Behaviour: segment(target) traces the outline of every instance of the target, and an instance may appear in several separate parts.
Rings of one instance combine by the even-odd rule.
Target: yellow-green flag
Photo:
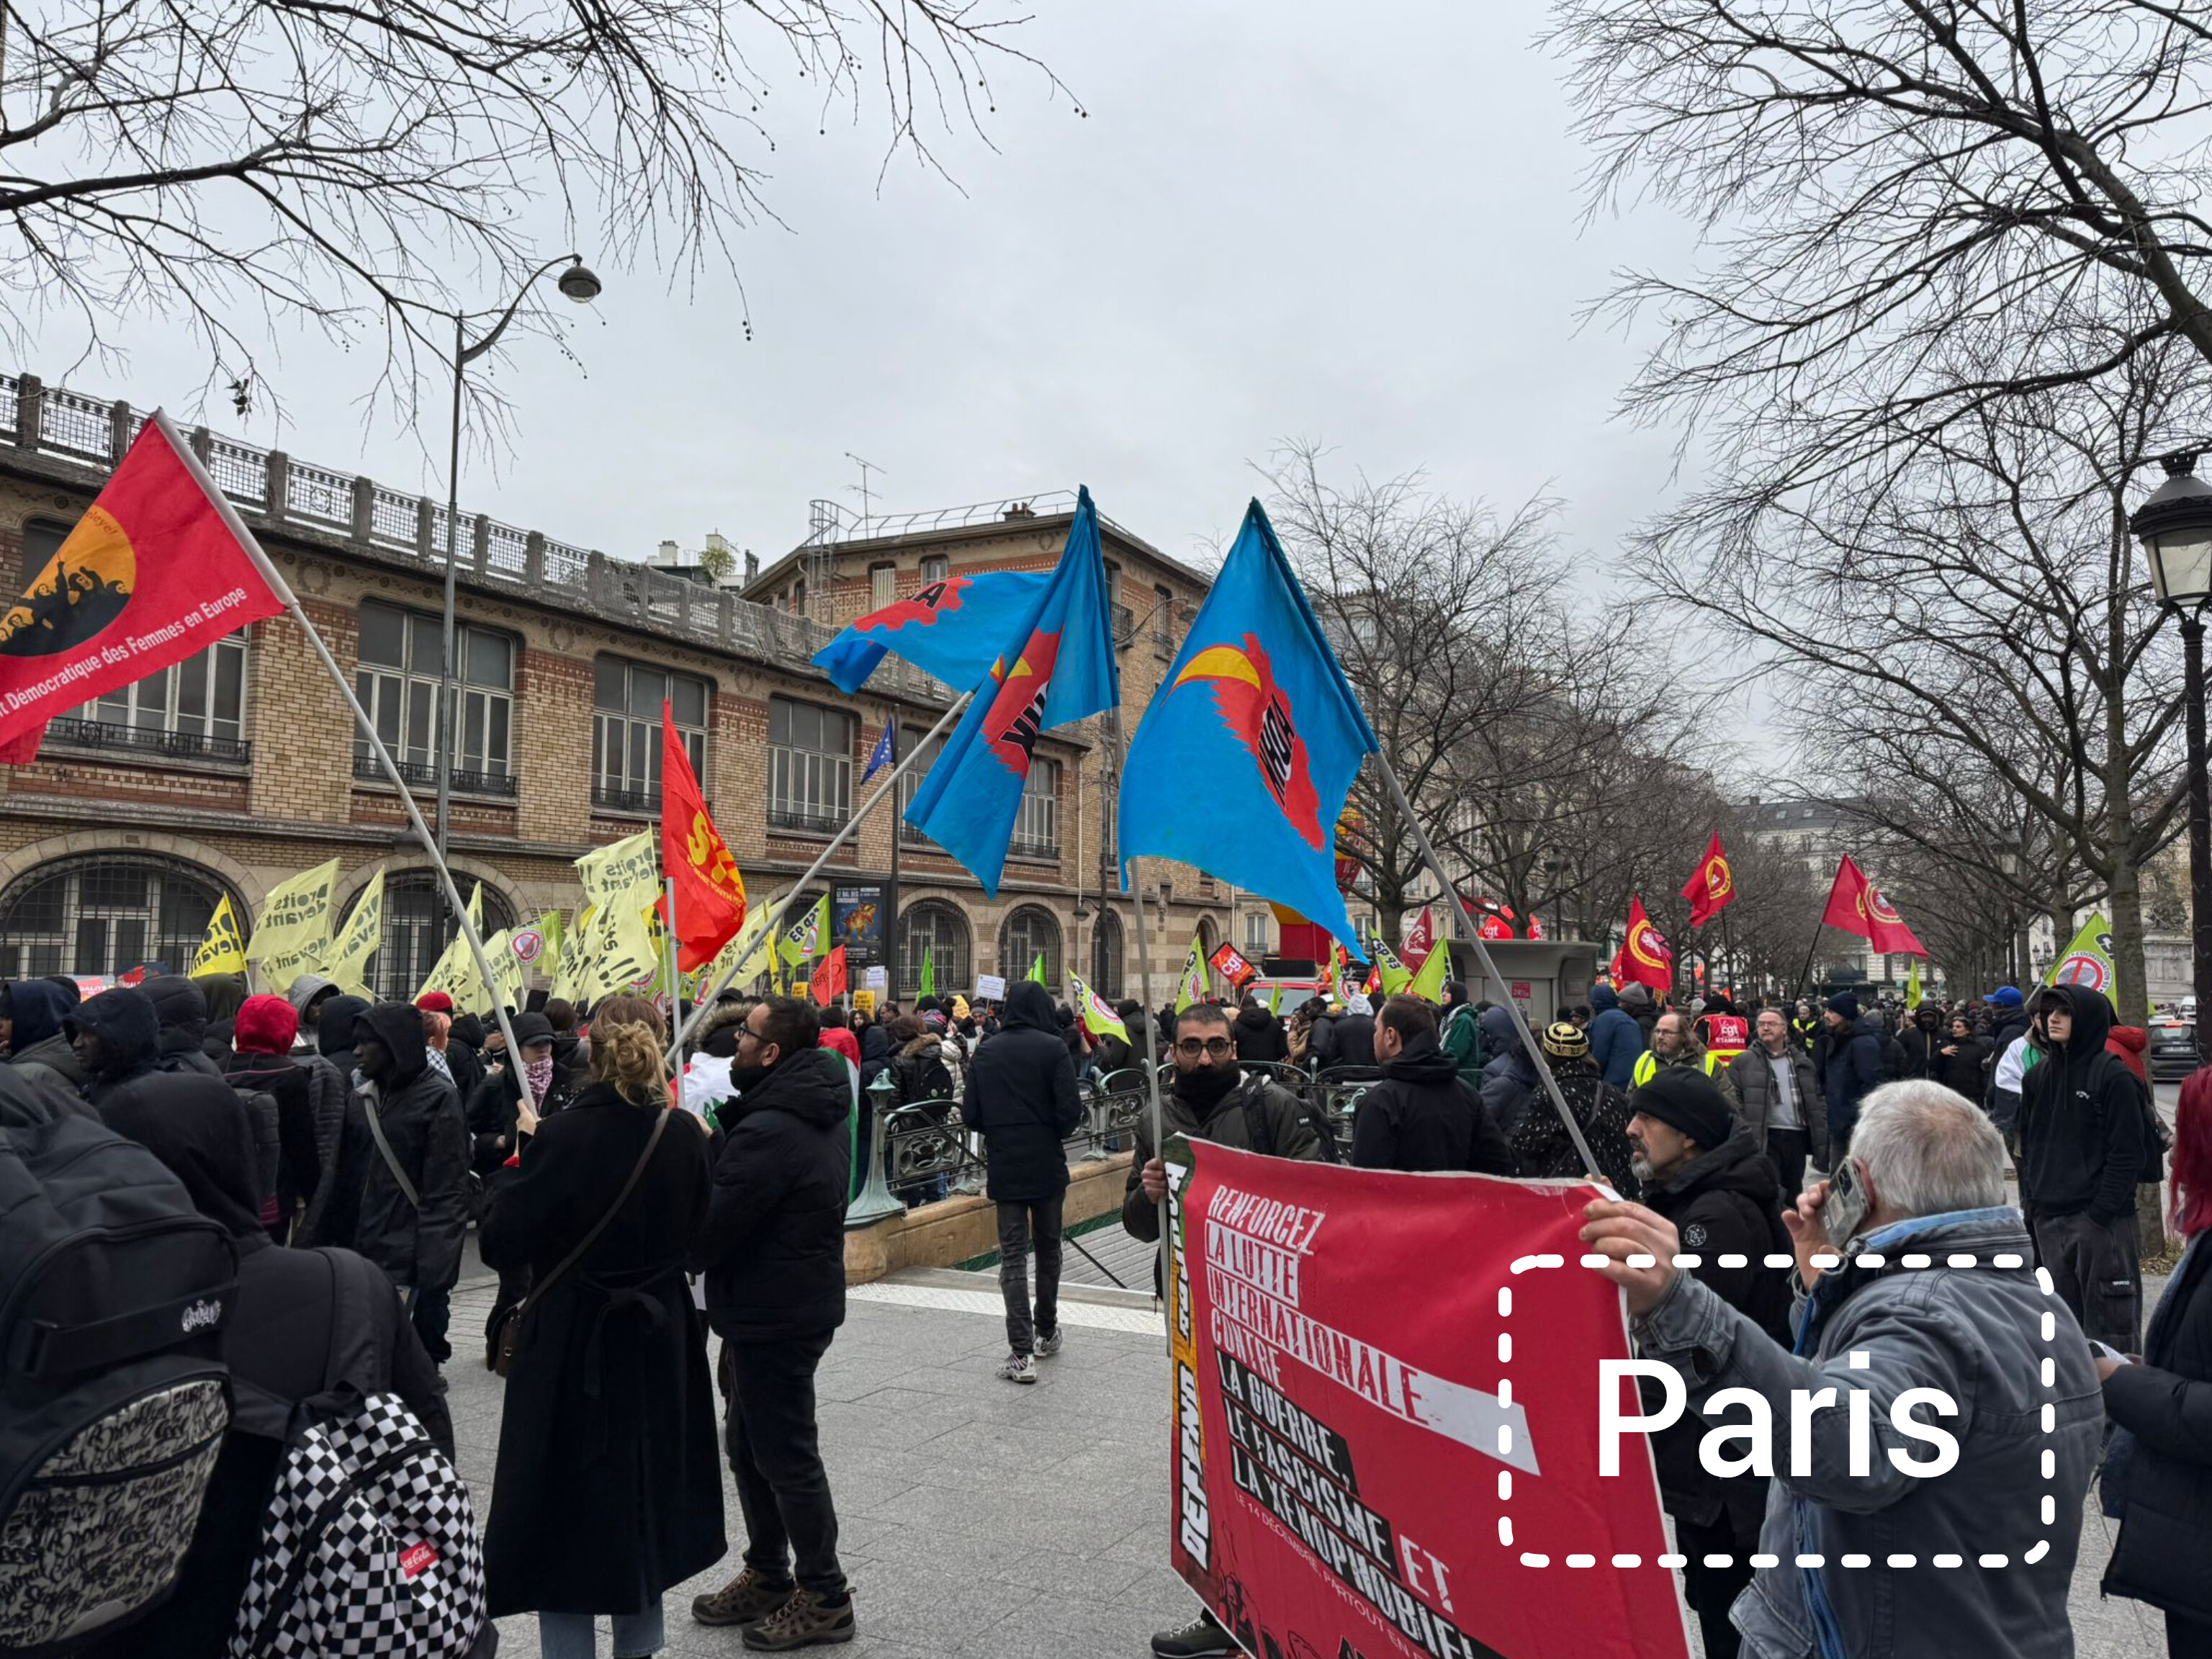
[[[599,904],[640,885],[652,885],[658,891],[661,884],[659,831],[648,829],[587,854],[574,863],[588,901]]]
[[[330,945],[332,915],[332,888],[340,864],[335,858],[289,878],[270,890],[256,921],[246,955],[247,962],[261,968],[263,981],[281,992],[294,978],[319,966]]]
[[[1282,988],[1280,982],[1272,985],[1267,1012],[1272,1018],[1279,1016],[1279,1005]]]
[[[452,998],[458,1011],[471,1012],[488,1005],[491,995],[483,983],[465,933],[458,929],[416,994],[415,1001],[433,991],[441,991]],[[482,939],[482,882],[478,880],[465,908],[471,927]]]
[[[656,981],[663,969],[647,915],[660,895],[657,884],[644,884],[600,903],[592,914],[588,927],[580,928],[579,938],[585,958],[578,976],[578,993],[592,1000]]]
[[[789,927],[777,946],[778,954],[787,964],[794,964],[823,953],[830,923],[829,895],[824,892],[817,904]]]
[[[189,969],[191,976],[245,973],[247,965],[243,938],[228,895],[221,896]]]
[[[368,962],[381,945],[386,872],[380,866],[361,894],[348,918],[337,932],[322,963],[322,972],[348,994],[374,1000],[368,981]]]
[[[1414,975],[1377,933],[1368,942],[1369,959],[1379,975],[1382,994],[1389,996],[1405,990],[1411,983]]]
[[[562,938],[561,914],[556,910],[544,912],[534,922],[512,930],[507,936],[507,947],[517,965],[518,981],[533,973],[549,985],[556,978]]]
[[[1043,985],[1047,984],[1045,960],[1042,951],[1039,951],[1036,956],[1027,977],[1030,981]]]
[[[1441,1005],[1449,963],[1449,953],[1444,945],[1440,941],[1431,949],[1419,970],[1414,974],[1406,988],[1409,994],[1418,996],[1433,1005]]]
[[[587,902],[580,910],[560,951],[558,965],[550,991],[550,997],[574,1002],[584,997],[582,985],[588,970],[592,923],[598,907]]]
[[[924,957],[921,966],[919,985],[917,994],[918,998],[933,998],[936,994],[935,976],[933,961],[933,945],[926,945]]]
[[[750,907],[744,924],[719,953],[694,975],[687,976],[687,990],[694,1001],[702,999],[720,982],[744,988],[762,972],[772,970],[773,962],[769,926],[784,902],[782,896]]]
[[[1176,1008],[1178,1016],[1191,1006],[1208,1000],[1210,991],[1204,951],[1200,936],[1194,933],[1187,955],[1186,962],[1178,980]]]
[[[1905,997],[1905,1006],[1908,1011],[1917,1011],[1922,1000],[1921,965],[1919,957],[1916,957],[1911,959]]]
[[[1068,976],[1073,1001],[1085,1027],[1095,1036],[1116,1035],[1127,1042],[1129,1038],[1124,1020],[1079,975],[1071,971]]]
[[[2044,983],[2076,985],[2112,995],[2115,973],[2110,923],[2100,915],[2091,915],[2046,975]]]

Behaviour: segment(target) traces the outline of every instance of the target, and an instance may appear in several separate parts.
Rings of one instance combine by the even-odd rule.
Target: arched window
[[[382,942],[369,967],[368,980],[380,998],[411,1000],[458,930],[447,915],[442,888],[434,871],[416,870],[387,873],[385,888]],[[515,918],[503,897],[488,884],[483,889],[483,931],[485,936],[514,925]],[[456,880],[465,902],[475,884],[471,879],[457,872]]]
[[[1209,959],[1219,943],[1218,933],[1211,917],[1201,917],[1197,924],[1196,932],[1200,948],[1201,957]]]
[[[908,1003],[919,996],[925,951],[930,956],[935,994],[944,997],[973,991],[971,933],[966,917],[956,905],[939,899],[922,899],[908,905],[898,920],[899,988]]]
[[[1043,958],[1044,982],[1057,999],[1063,985],[1060,925],[1051,912],[1039,906],[1024,904],[1011,911],[1001,926],[999,945],[1000,974],[1010,982],[1028,977],[1039,955]]]
[[[1091,979],[1093,988],[1103,997],[1112,1002],[1122,997],[1126,950],[1122,925],[1118,915],[1109,909],[1099,915],[1092,935]]]
[[[56,860],[27,872],[0,896],[0,979],[57,975],[106,975],[125,972],[151,961],[170,972],[186,972],[226,887],[211,872],[179,860],[142,854],[96,854]],[[237,895],[230,894],[234,912],[244,921],[249,914]]]

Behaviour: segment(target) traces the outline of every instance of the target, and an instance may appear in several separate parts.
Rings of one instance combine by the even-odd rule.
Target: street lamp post
[[[2212,1020],[2212,795],[2208,795],[2206,719],[2203,641],[2204,608],[2212,599],[2212,488],[2195,476],[2196,453],[2182,452],[2162,458],[2167,478],[2130,516],[2130,530],[2141,540],[2150,562],[2154,591],[2161,605],[2176,613],[2184,645],[2193,988],[2197,1005],[2194,1032],[2201,1060],[2212,1064],[2212,1041],[2208,1041],[2208,1020]]]
[[[529,276],[487,333],[472,343],[466,339],[466,314],[457,311],[453,317],[454,345],[441,646],[435,750],[436,790],[435,837],[438,858],[444,863],[447,851],[451,771],[456,744],[457,714],[456,602],[459,522],[458,497],[465,365],[495,347],[535,283],[565,260],[569,265],[557,281],[562,295],[580,304],[591,302],[602,290],[601,282],[573,252],[550,261]]]

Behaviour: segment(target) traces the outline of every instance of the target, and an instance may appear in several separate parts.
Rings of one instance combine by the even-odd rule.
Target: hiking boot
[[[1050,1358],[1060,1352],[1063,1345],[1063,1335],[1059,1330],[1055,1330],[1048,1334],[1040,1334],[1036,1339],[1035,1347],[1035,1358],[1038,1359]]]
[[[1152,1634],[1150,1650],[1156,1659],[1231,1659],[1240,1652],[1235,1642],[1209,1612],[1204,1611],[1184,1626]]]
[[[742,1642],[747,1649],[761,1651],[783,1651],[811,1645],[848,1643],[854,1638],[856,1628],[854,1607],[848,1592],[841,1606],[827,1606],[817,1592],[799,1589],[766,1619],[742,1629]]]
[[[1028,1354],[1011,1353],[996,1373],[1000,1379],[1017,1383],[1032,1384],[1037,1380],[1033,1358]]]
[[[789,1578],[777,1583],[749,1565],[720,1589],[693,1598],[692,1615],[696,1622],[709,1626],[752,1625],[766,1619],[791,1600],[796,1587]]]

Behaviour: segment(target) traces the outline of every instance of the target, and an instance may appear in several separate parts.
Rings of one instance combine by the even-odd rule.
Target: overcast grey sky
[[[1083,99],[1087,120],[1036,78],[1001,68],[988,147],[963,131],[937,139],[958,188],[898,157],[878,189],[884,140],[880,112],[817,137],[811,109],[782,81],[765,196],[788,228],[763,225],[737,244],[755,338],[744,339],[735,281],[713,273],[692,295],[586,246],[608,288],[571,337],[584,372],[543,338],[522,338],[494,372],[518,411],[511,453],[470,460],[463,506],[625,557],[717,528],[769,561],[802,538],[812,495],[857,507],[851,450],[879,466],[878,511],[904,511],[1090,483],[1103,511],[1171,554],[1200,561],[1232,531],[1256,482],[1248,465],[1288,436],[1320,440],[1374,474],[1425,466],[1440,489],[1510,503],[1547,489],[1563,497],[1567,544],[1596,563],[1666,488],[1670,438],[1613,422],[1612,400],[1634,361],[1630,343],[1575,320],[1622,263],[1680,263],[1689,234],[1655,211],[1584,225],[1559,65],[1533,45],[1545,10],[1538,0],[1042,0],[1021,39]],[[424,447],[361,422],[370,362],[291,342],[274,376],[287,419],[195,410],[211,426],[442,496],[443,417]],[[149,327],[125,334],[130,372],[76,374],[86,391],[187,406],[205,368]]]

